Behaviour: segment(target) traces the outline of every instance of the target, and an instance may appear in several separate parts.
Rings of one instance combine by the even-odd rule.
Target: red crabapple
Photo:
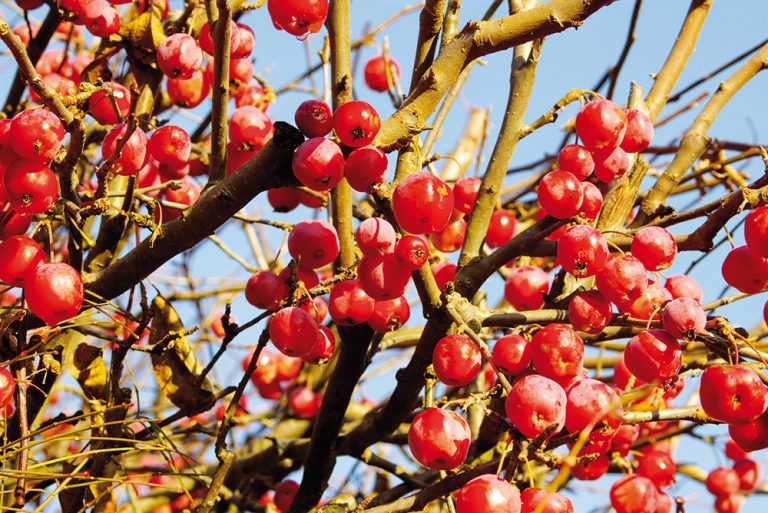
[[[422,465],[435,470],[449,470],[457,467],[463,463],[468,454],[471,438],[469,426],[465,419],[452,411],[435,408],[430,408],[421,412],[414,417],[408,432],[408,445],[413,455]]]
[[[450,386],[459,387],[467,385],[477,376],[481,366],[481,354],[479,348],[468,336],[461,334],[446,335],[438,341],[434,349],[432,358],[435,374],[440,381]]]

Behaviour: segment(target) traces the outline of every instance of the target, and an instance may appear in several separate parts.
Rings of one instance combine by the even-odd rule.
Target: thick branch
[[[209,184],[213,186],[225,177],[227,158],[226,152],[227,134],[227,109],[229,98],[229,76],[232,10],[231,0],[216,0],[216,9],[210,9],[209,16],[209,22],[213,28],[214,54],[214,75],[212,87],[212,128],[211,151],[209,175]]]
[[[92,298],[98,301],[113,298],[128,290],[134,285],[148,276],[163,264],[180,253],[193,247],[223,224],[258,194],[278,185],[291,176],[290,163],[294,149],[303,141],[303,136],[293,127],[285,123],[276,122],[274,138],[260,151],[236,172],[205,192],[193,206],[186,210],[182,217],[170,223],[163,225],[157,237],[146,239],[129,253],[110,266],[96,273],[86,274],[85,279],[86,287]]]

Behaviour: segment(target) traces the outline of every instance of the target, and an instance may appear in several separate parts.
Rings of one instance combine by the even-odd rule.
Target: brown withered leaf
[[[187,337],[183,335],[183,326],[176,310],[162,296],[158,295],[154,299],[151,307],[153,315],[153,320],[151,325],[150,344],[156,344],[171,337],[172,339],[162,351],[151,353],[153,370],[160,389],[171,401],[176,406],[183,409],[193,408],[197,405],[213,402],[213,390],[211,384],[206,377],[200,384],[200,378],[203,368],[196,358]]]
[[[79,383],[83,391],[88,399],[93,400],[106,401],[107,397],[108,371],[102,356],[102,350],[98,347],[85,343],[80,343],[74,351],[70,365],[70,369],[73,376]]]
[[[158,17],[153,16],[149,11],[138,16],[131,22],[120,28],[119,35],[123,37],[134,50],[134,55],[149,64],[154,61],[157,49],[166,38],[162,25]]]

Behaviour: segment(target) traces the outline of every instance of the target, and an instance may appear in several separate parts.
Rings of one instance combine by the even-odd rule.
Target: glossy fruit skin
[[[58,185],[56,177],[51,169],[44,165],[19,159],[5,169],[3,180],[3,186],[10,206],[18,213],[31,215],[43,213],[53,206],[58,196]]]
[[[604,269],[596,275],[596,284],[598,289],[605,298],[616,304],[625,303],[638,297],[648,286],[647,273],[642,263],[632,255],[625,254],[621,255],[610,255]]]
[[[3,240],[11,236],[24,234],[29,228],[33,219],[32,215],[18,212],[14,212],[0,228],[0,240]]]
[[[284,30],[290,34],[301,38],[310,33],[316,33],[320,31],[328,13],[328,0],[269,0],[267,6],[274,26],[279,30]]]
[[[650,226],[642,229],[636,233],[631,246],[631,251],[633,255],[641,261],[647,270],[652,272],[662,270],[671,266],[677,254],[677,245],[675,239],[666,229],[660,227]]]
[[[384,152],[377,148],[372,146],[366,146],[353,150],[346,158],[344,171],[345,177],[350,186],[357,192],[370,192],[372,188],[384,182],[388,169],[388,161]]]
[[[300,386],[293,389],[288,396],[288,404],[289,408],[297,417],[307,419],[313,418],[317,413],[320,408],[322,401],[322,396],[307,387]]]
[[[522,505],[519,490],[499,476],[488,474],[474,479],[462,487],[455,495],[456,503],[456,513],[520,513]]]
[[[749,423],[739,425],[733,424],[729,425],[729,433],[734,442],[743,450],[748,452],[755,451],[768,447],[768,413],[765,413]]]
[[[601,151],[593,153],[594,161],[594,174],[602,183],[609,183],[625,175],[629,169],[630,165],[630,161],[628,156],[624,150],[620,148],[616,148],[609,150]]]
[[[336,347],[336,341],[332,331],[325,325],[319,324],[318,327],[317,343],[311,352],[307,355],[303,357],[304,361],[310,364],[323,364],[328,362],[332,357]]]
[[[109,94],[104,91],[97,91],[88,99],[88,111],[100,124],[115,124],[120,122]],[[109,88],[112,92],[112,96],[120,114],[123,119],[130,113],[131,94],[129,90],[121,84],[114,82],[104,82],[103,87]]]
[[[740,479],[738,473],[730,467],[720,467],[711,471],[706,480],[706,487],[709,492],[716,496],[720,496],[738,493],[740,486]]]
[[[671,294],[666,288],[662,287],[655,283],[649,283],[649,285],[642,291],[638,297],[625,303],[618,304],[619,311],[623,314],[627,314],[633,318],[644,320],[654,319],[659,321],[659,313],[665,304],[673,299]]]
[[[288,356],[301,358],[312,352],[317,342],[317,336],[318,326],[306,311],[297,307],[288,307],[280,310],[270,318],[269,329],[270,339],[281,352]]]
[[[626,111],[627,121],[627,129],[620,146],[628,153],[635,153],[643,151],[649,146],[653,139],[654,131],[653,123],[647,115],[642,111],[635,109],[629,109]]]
[[[666,305],[662,318],[664,328],[669,333],[676,338],[684,340],[690,340],[694,338],[696,334],[701,333],[705,328],[707,319],[706,314],[699,302],[690,298],[681,298],[673,300]]]
[[[551,493],[541,488],[532,487],[524,490],[521,495],[522,506],[521,513],[574,513],[573,505],[567,497],[561,493],[557,492]],[[545,506],[538,507],[542,502]]]
[[[755,490],[760,482],[762,477],[762,466],[752,459],[744,458],[737,461],[733,464],[734,471],[738,474],[740,481],[740,490],[747,492],[751,492]]]
[[[294,285],[298,287],[302,286],[308,290],[310,290],[319,284],[319,278],[314,270],[314,269],[299,265],[296,269],[295,281],[293,278],[291,267],[287,265],[278,275],[286,284],[290,288]]]
[[[752,294],[762,291],[768,286],[768,259],[762,257],[754,253],[745,245],[736,248],[730,251],[724,260],[722,266],[722,273],[723,277],[727,283],[742,292]]]
[[[460,249],[464,241],[467,225],[467,223],[462,217],[457,220],[449,223],[441,230],[430,233],[430,240],[436,249],[444,253],[449,253],[454,252]]]
[[[764,413],[768,407],[768,391],[757,373],[749,367],[737,365],[722,365],[707,368],[701,376],[700,391],[700,396],[702,407],[707,414],[716,419],[729,424],[745,424],[753,421]]]
[[[407,300],[403,295],[392,300],[376,301],[372,315],[367,321],[370,327],[375,331],[379,333],[384,333],[397,330],[407,322],[410,316],[410,307]]]
[[[532,374],[523,376],[515,380],[505,402],[505,411],[514,426],[525,436],[532,439],[543,433],[550,425],[555,424],[550,436],[560,431],[566,422],[566,393],[558,383],[541,375]]]
[[[572,468],[571,472],[574,477],[580,480],[584,480],[589,481],[596,480],[606,474],[609,468],[609,462],[608,458],[604,453],[596,458],[594,461],[581,463]]]
[[[467,457],[471,440],[471,436],[468,424],[464,418],[452,411],[435,408],[430,408],[421,412],[414,417],[408,432],[408,445],[413,455],[422,465],[435,470],[451,470],[461,465]]]
[[[123,176],[128,176],[137,174],[146,164],[149,156],[147,150],[148,140],[145,133],[137,127],[131,134],[127,141],[122,147],[119,154],[112,165],[112,171]],[[110,159],[117,150],[118,145],[127,132],[128,128],[124,122],[113,127],[105,137],[102,146],[102,158],[106,160]]]
[[[299,485],[296,481],[290,480],[284,480],[278,484],[275,488],[274,503],[281,512],[285,512],[289,511],[291,505],[299,489]]]
[[[254,106],[265,112],[266,112],[271,104],[271,100],[264,88],[257,83],[251,83],[242,90],[240,95],[235,98],[235,105],[237,108],[245,106]]]
[[[0,409],[4,409],[11,404],[16,386],[16,382],[10,370],[5,367],[0,367]]]
[[[211,83],[204,72],[199,71],[190,79],[168,79],[166,87],[169,96],[175,105],[185,108],[193,108],[201,104],[207,97],[211,88]]]
[[[553,171],[544,176],[541,181],[538,188],[538,200],[542,208],[546,210],[548,214],[557,219],[565,219],[577,214],[583,201],[583,195],[579,180],[572,174],[566,171]]]
[[[593,221],[598,218],[603,205],[603,196],[597,186],[590,182],[581,182],[581,187],[583,196],[583,200],[579,212],[585,219]]]
[[[381,124],[380,118],[377,112],[371,105],[366,102],[358,100],[353,100],[342,105],[337,108],[333,115],[333,128],[336,135],[340,140],[342,144],[351,148],[355,148],[370,145],[377,134]]]
[[[388,90],[390,82],[394,84],[395,80],[399,80],[400,76],[400,68],[396,60],[391,57],[385,59],[384,55],[378,55],[368,60],[364,69],[364,79],[367,86],[374,91],[379,92],[384,92]],[[390,79],[388,82],[387,64],[389,64],[389,73]]]
[[[152,158],[158,162],[170,166],[184,166],[189,160],[192,147],[192,143],[190,138],[186,131],[179,127],[174,125],[166,125],[155,130],[148,142],[147,148]]]
[[[502,337],[497,340],[493,348],[492,355],[493,361],[496,366],[514,375],[520,374],[529,368],[532,357],[532,353],[530,343],[525,337],[517,334],[510,334]]]
[[[549,278],[546,272],[537,267],[531,266],[522,266],[513,270],[508,276],[505,283],[504,296],[507,301],[518,311],[531,310],[535,310],[544,306],[544,294],[549,293]]]
[[[745,459],[749,457],[749,452],[743,450],[733,439],[726,440],[725,449],[725,456],[734,461]]]
[[[638,465],[638,474],[645,476],[654,482],[659,489],[665,488],[671,485],[674,481],[677,467],[675,462],[670,455],[662,451],[650,451],[643,456]]]
[[[176,190],[168,189],[165,192],[166,199],[171,202],[189,206],[196,202],[201,193],[200,187],[194,182],[188,180],[184,180],[180,188]],[[163,221],[168,222],[179,218],[182,214],[182,210],[175,208],[167,208],[163,207]]]
[[[328,134],[333,128],[333,113],[327,103],[319,100],[307,100],[299,105],[294,115],[294,119],[298,128],[308,137],[322,137]]]
[[[735,492],[734,494],[722,495],[717,497],[714,505],[716,513],[739,513],[741,507],[746,500],[744,496]]]
[[[703,291],[701,287],[694,279],[684,275],[677,275],[668,277],[665,283],[665,287],[672,294],[673,298],[687,297],[695,300],[699,303],[701,303],[703,296]]]
[[[566,228],[557,244],[557,258],[562,267],[568,272],[577,277],[582,278],[593,276],[604,268],[608,258],[609,252],[607,242],[599,230],[586,225],[576,225]]]
[[[455,202],[455,209],[465,214],[470,214],[473,208],[482,183],[481,179],[474,177],[462,177],[456,181],[453,187]]]
[[[613,436],[620,425],[623,409],[618,395],[612,387],[598,380],[588,378],[580,381],[572,386],[567,393],[567,403],[565,427],[569,432],[574,433],[580,432],[585,429],[590,429],[592,432],[590,436],[593,441],[608,441]]]
[[[301,183],[310,189],[317,191],[327,191],[336,186],[344,176],[344,158],[340,147],[332,140],[321,137],[317,137],[308,140],[301,144],[295,151],[292,162],[292,168],[295,176]]]
[[[265,310],[274,310],[278,308],[281,302],[288,294],[288,288],[284,281],[275,274],[270,271],[257,271],[248,280],[246,284],[245,293],[246,300],[252,305]]]
[[[469,384],[477,375],[480,370],[482,360],[480,351],[476,344],[467,336],[462,334],[452,334],[441,338],[436,345],[432,357],[433,366],[437,378],[443,383],[450,386],[459,387]]]
[[[612,310],[610,302],[603,297],[598,290],[592,290],[576,292],[571,298],[568,306],[569,316],[569,321],[577,331],[582,331],[591,334],[601,333],[610,322],[612,315]]]
[[[212,28],[208,22],[202,24],[197,40],[202,50],[212,56],[215,52],[212,34]],[[240,30],[239,25],[232,20],[230,23],[230,50],[231,52],[239,46]],[[237,55],[232,55],[231,58],[237,58]]]
[[[583,145],[571,144],[562,148],[558,154],[557,162],[559,170],[570,172],[580,180],[584,180],[590,176],[594,169],[594,163],[592,155]]]
[[[429,249],[427,244],[421,237],[413,235],[405,235],[396,243],[395,250],[395,254],[399,262],[412,271],[416,271],[426,264],[429,258]]]
[[[26,279],[35,269],[39,265],[45,262],[46,259],[44,251],[34,239],[24,236],[14,236],[6,239],[0,243],[0,280],[15,287],[23,287]]]
[[[421,171],[412,174],[401,181],[394,190],[392,199],[395,218],[402,229],[413,234],[425,234],[441,230],[448,224],[454,207],[454,199],[452,189],[439,178],[427,171]]]
[[[337,325],[350,326],[360,324],[367,321],[371,317],[375,305],[375,301],[365,293],[359,280],[345,280],[335,284],[331,290],[328,306],[331,317]]]
[[[613,506],[617,513],[640,513],[655,512],[658,492],[653,482],[649,479],[638,474],[632,474],[621,478],[615,482],[611,489],[610,494],[611,505]]]
[[[657,494],[657,504],[656,509],[654,513],[673,513],[675,506],[675,501],[669,494],[659,491]]]
[[[632,447],[632,446],[639,436],[640,428],[638,425],[634,425],[622,424],[616,431],[616,433],[611,440],[609,451],[612,452],[617,452],[622,456],[627,456]]]
[[[510,212],[505,210],[497,209],[492,213],[486,236],[486,243],[490,249],[496,248],[505,244],[511,240],[515,233],[517,225],[517,218]]]
[[[50,111],[45,109],[23,110],[12,119],[12,132],[14,136],[11,140],[13,149],[20,157],[39,164],[50,162],[55,156],[62,144],[65,134],[65,129],[60,119]]]
[[[270,205],[271,205],[275,212],[286,213],[295,209],[300,204],[300,196],[298,191],[292,187],[278,187],[267,190],[267,198]]]
[[[191,79],[202,66],[203,60],[203,54],[195,39],[188,34],[180,33],[176,33],[165,39],[157,48],[157,64],[161,71],[167,76],[171,78]]]
[[[52,326],[71,318],[79,312],[83,302],[84,290],[82,279],[79,272],[66,263],[41,263],[25,280],[25,296],[30,310],[48,325]]]
[[[627,116],[623,109],[610,100],[598,99],[590,102],[585,105],[576,117],[576,132],[583,145],[591,151],[615,148],[621,144],[627,129]]]
[[[358,278],[367,294],[374,299],[378,301],[394,299],[403,295],[411,277],[411,270],[403,265],[393,252],[380,255],[365,255],[358,264]]]
[[[667,381],[678,374],[682,361],[682,351],[679,342],[664,330],[649,330],[640,333],[629,340],[624,351],[624,361],[628,370],[635,376],[646,383]]]
[[[273,132],[273,124],[270,118],[261,109],[251,106],[246,106],[236,109],[229,120],[228,131],[231,143],[244,151],[258,151],[272,138]]]
[[[539,330],[532,338],[532,360],[534,369],[544,376],[556,381],[577,375],[583,366],[584,354],[584,343],[571,327],[558,323],[553,323]]]
[[[380,218],[368,218],[361,222],[355,233],[355,239],[360,249],[364,255],[378,255],[386,253],[391,253],[394,251],[396,242],[396,234],[394,229],[390,223],[384,219]]]
[[[747,216],[744,227],[744,232],[746,243],[752,252],[762,257],[768,257],[768,206],[763,205],[753,210]]]
[[[288,236],[288,250],[292,257],[298,261],[301,266],[316,269],[333,262],[339,254],[339,242],[336,230],[332,225],[324,221],[299,221]]]
[[[84,25],[96,19],[106,7],[106,2],[103,0],[59,0],[58,5],[63,9],[72,13],[75,18],[72,22],[78,25]]]

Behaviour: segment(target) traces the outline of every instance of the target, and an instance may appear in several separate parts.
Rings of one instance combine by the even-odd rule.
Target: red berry
[[[740,486],[740,479],[738,473],[730,467],[719,467],[710,472],[706,480],[706,486],[708,491],[716,496],[720,496],[738,493]]]
[[[290,507],[298,492],[299,488],[299,484],[292,480],[284,480],[278,484],[275,488],[274,503],[280,512],[285,512],[289,511]]]
[[[100,124],[115,124],[121,122],[129,114],[131,101],[131,94],[129,90],[121,84],[114,82],[104,82],[103,87],[112,91],[111,97],[114,98],[114,103],[107,92],[102,90],[97,91],[88,99],[88,111]],[[115,105],[117,105],[118,112],[115,111]]]
[[[768,447],[768,414],[765,413],[749,423],[739,425],[735,424],[729,425],[729,433],[734,442],[743,450],[748,452],[755,451]]]
[[[43,213],[53,206],[58,196],[58,186],[56,177],[51,169],[44,165],[20,159],[9,165],[5,171],[3,181],[4,190],[9,204],[18,213],[31,215]]]
[[[229,120],[228,129],[231,144],[242,150],[255,151],[259,150],[272,138],[273,132],[273,125],[271,119],[261,109],[251,106],[245,106],[236,109]]]
[[[342,144],[351,148],[356,148],[369,145],[373,141],[379,130],[381,122],[377,111],[369,104],[363,101],[355,100],[346,103],[338,107],[333,115],[333,128],[336,135],[340,140]]]
[[[396,243],[395,250],[395,254],[399,262],[409,269],[413,271],[420,269],[429,260],[429,249],[425,241],[421,237],[413,235],[405,235]]]
[[[635,376],[641,380],[648,383],[659,381],[664,382],[676,376],[682,362],[682,352],[679,342],[665,331],[661,330],[648,330],[640,333],[629,340],[624,351],[624,361],[629,371]]]
[[[386,253],[391,253],[394,251],[396,242],[396,234],[394,229],[388,221],[380,218],[369,218],[361,222],[355,233],[355,239],[360,249],[364,255],[378,255]]]
[[[26,233],[33,219],[32,214],[28,214],[16,212],[13,212],[13,214],[5,218],[3,224],[0,224],[0,240],[3,240],[9,237]]]
[[[73,23],[80,25],[86,24],[98,18],[106,7],[106,0],[59,0],[58,5],[63,9],[69,12],[74,16]]]
[[[300,198],[299,191],[292,187],[278,187],[269,190],[267,193],[267,198],[269,203],[276,212],[285,213],[293,210],[300,204]]]
[[[610,322],[612,314],[611,304],[596,290],[590,290],[577,292],[572,296],[568,306],[569,316],[569,321],[576,330],[592,334],[601,333]]]
[[[138,126],[132,133],[125,144],[122,147],[111,169],[119,175],[127,176],[137,174],[144,166],[147,162],[148,156],[147,148],[148,140],[145,134]],[[102,146],[102,158],[106,160],[110,159],[117,150],[119,144],[127,132],[127,124],[121,123],[113,127],[107,134],[104,139]]]
[[[290,34],[301,38],[310,33],[318,33],[322,27],[328,12],[328,0],[269,0],[267,5],[270,16],[275,27],[279,30],[284,30]]]
[[[16,386],[16,382],[10,370],[5,367],[0,367],[0,409],[4,409],[11,404]]]
[[[389,83],[394,84],[400,77],[400,68],[396,60],[390,57],[386,58],[382,55],[371,58],[366,64],[364,70],[364,79],[367,86],[371,89],[377,92],[385,92],[390,88]],[[389,66],[389,72],[387,72],[387,63]]]
[[[454,203],[453,192],[441,179],[426,171],[421,171],[410,175],[400,182],[395,189],[393,195],[393,208],[396,220],[402,229],[413,234],[422,234],[429,233],[443,229],[448,223],[453,211]]]
[[[295,113],[294,118],[297,126],[307,137],[322,137],[328,134],[333,128],[333,113],[327,103],[319,100],[307,100],[300,104]]]
[[[625,151],[621,148],[615,148],[593,153],[594,165],[594,174],[602,183],[609,183],[625,175],[630,166],[630,162],[629,157]]]
[[[467,225],[466,221],[462,218],[449,223],[443,229],[434,232],[430,234],[430,240],[437,250],[446,253],[450,253],[459,250],[463,243],[466,231]]]
[[[573,506],[570,500],[564,494],[556,492],[551,493],[543,489],[532,487],[524,490],[521,495],[522,506],[521,513],[573,513]]]
[[[629,109],[626,111],[627,121],[627,129],[620,147],[628,153],[635,153],[643,151],[649,146],[653,139],[654,131],[653,123],[647,115],[642,111],[634,109]]]
[[[328,304],[331,317],[337,325],[353,326],[367,321],[373,313],[375,301],[366,294],[358,280],[345,280],[335,284],[331,290],[330,297]]]
[[[171,125],[167,125],[157,129],[152,135],[147,146],[150,156],[160,163],[172,166],[183,166],[189,161],[192,145],[191,139],[185,130],[177,126]]]
[[[598,99],[587,103],[581,110],[576,118],[576,132],[585,147],[591,151],[616,148],[621,144],[627,129],[627,116],[623,109],[610,100]]]
[[[730,251],[723,262],[722,267],[722,273],[723,277],[728,284],[742,292],[752,294],[762,291],[768,286],[768,259],[762,257],[754,253],[745,245],[736,248]]]
[[[670,455],[662,451],[650,451],[643,456],[638,465],[638,473],[654,482],[659,489],[665,488],[669,486],[674,482],[674,478],[677,469],[677,465]]]
[[[319,284],[319,279],[316,273],[313,269],[299,265],[296,270],[296,276],[297,283],[294,283],[292,277],[292,272],[290,266],[285,267],[279,274],[278,277],[282,279],[290,289],[294,284],[297,289],[302,287],[310,290]]]
[[[455,209],[465,214],[470,214],[475,204],[482,182],[479,178],[471,177],[462,177],[456,181],[453,187],[453,191],[455,199]]]
[[[449,386],[459,387],[467,385],[477,376],[481,366],[481,353],[477,346],[468,336],[461,334],[454,334],[446,336],[439,340],[434,349],[432,359],[435,373],[440,381]]]
[[[303,358],[307,363],[314,364],[322,364],[328,362],[333,355],[336,345],[336,341],[332,331],[327,327],[321,324],[318,327],[317,343],[311,352]]]
[[[560,170],[570,172],[580,180],[584,180],[592,174],[595,166],[591,153],[584,146],[573,144],[564,147],[559,151],[557,162]]]
[[[288,293],[288,289],[284,281],[275,274],[270,271],[257,271],[248,280],[246,284],[245,293],[246,300],[252,305],[265,310],[273,310],[277,308]]]
[[[725,448],[725,453],[728,458],[732,460],[737,461],[743,459],[748,458],[749,453],[740,448],[738,444],[734,440],[730,439],[726,441]]]
[[[624,476],[615,482],[610,491],[610,498],[611,504],[617,513],[640,513],[655,512],[656,510],[658,492],[656,487],[650,479],[638,474]]]
[[[188,206],[193,204],[199,197],[201,193],[201,188],[195,183],[185,179],[179,189],[175,190],[171,189],[167,189],[165,193],[166,199],[171,202]],[[182,215],[182,210],[177,208],[167,208],[163,207],[163,217],[164,221],[171,221],[176,219]]]
[[[388,169],[388,162],[385,154],[378,148],[371,146],[365,146],[354,150],[348,155],[345,163],[344,172],[346,178],[351,188],[359,192],[369,192],[371,188],[384,182]]]
[[[474,479],[465,485],[455,494],[456,502],[456,513],[521,513],[521,501],[518,489],[497,475],[484,475]]]
[[[471,438],[469,427],[465,419],[452,411],[435,408],[430,408],[421,412],[414,417],[408,432],[408,445],[414,457],[423,465],[435,470],[448,470],[456,468],[463,463],[468,454]]]
[[[322,396],[307,387],[300,386],[293,389],[288,396],[288,405],[291,412],[299,418],[309,419],[315,416],[320,408],[322,401]]]
[[[62,144],[65,134],[65,129],[60,119],[51,111],[44,109],[23,110],[13,118],[11,128],[13,135],[11,142],[14,151],[21,157],[39,164],[50,162],[55,156]]]
[[[749,367],[737,365],[722,365],[707,368],[701,376],[700,391],[700,399],[703,410],[710,416],[716,419],[729,424],[745,424],[753,421],[762,415],[768,406],[768,391],[757,373]]]
[[[677,275],[667,278],[665,284],[665,288],[670,291],[673,298],[687,297],[701,303],[703,296],[703,292],[699,284],[694,279],[684,275]]]
[[[174,104],[184,108],[193,108],[201,104],[207,97],[211,88],[211,82],[204,72],[199,71],[189,79],[176,78],[167,80],[167,91],[170,98]]]
[[[689,298],[680,298],[673,300],[666,305],[662,319],[664,328],[668,332],[673,336],[679,339],[690,340],[705,329],[706,321],[706,314],[699,302]]]
[[[251,83],[246,87],[245,87],[235,99],[235,104],[237,108],[245,106],[254,106],[265,112],[267,111],[271,103],[271,99],[267,94],[263,87],[257,83]]]
[[[617,452],[622,456],[626,457],[637,439],[641,428],[637,425],[633,425],[623,424],[616,430],[616,434],[611,440],[609,451],[612,452]]]
[[[746,219],[744,227],[744,232],[746,243],[750,250],[757,255],[764,257],[768,257],[768,206],[760,206],[749,213]]]
[[[746,499],[743,495],[736,493],[722,495],[717,497],[715,503],[715,513],[738,513]]]
[[[301,221],[296,224],[288,237],[287,245],[290,254],[301,266],[316,269],[333,262],[339,254],[339,242],[336,230],[332,225],[324,221]]]
[[[588,378],[580,381],[571,386],[567,394],[567,403],[565,427],[570,433],[576,433],[586,429],[592,431],[591,438],[596,441],[607,441],[611,439],[621,424],[623,409],[618,395],[612,387],[600,381]]]
[[[48,325],[53,326],[73,317],[79,312],[83,302],[84,294],[83,282],[79,272],[66,263],[42,263],[36,267],[32,273],[25,278],[25,297],[31,311]]]
[[[544,176],[541,181],[538,188],[538,200],[542,208],[546,210],[549,215],[558,219],[565,219],[577,214],[583,201],[583,195],[579,180],[572,174],[566,171],[553,171]]]
[[[597,186],[590,182],[581,182],[581,187],[583,195],[583,201],[579,213],[583,215],[585,219],[592,221],[597,219],[603,204],[603,196]]]
[[[363,288],[368,295],[377,301],[394,299],[403,295],[411,277],[411,270],[402,264],[398,258],[392,253],[387,253],[380,255],[365,255],[358,264],[358,276]]]
[[[269,333],[270,339],[283,354],[293,357],[304,357],[312,352],[317,342],[317,336],[318,326],[306,311],[297,307],[288,307],[280,310],[271,317],[269,324]]]
[[[507,397],[505,404],[505,410],[513,425],[525,436],[529,438],[535,438],[541,434],[551,425],[555,425],[551,434],[555,434],[561,430],[566,420],[566,394],[560,385],[554,381],[543,376],[533,374],[520,377],[514,383]]]
[[[605,298],[616,304],[626,303],[637,298],[648,287],[648,281],[646,269],[638,259],[628,254],[610,255],[603,270],[596,275],[596,284],[598,289]]]
[[[604,454],[602,454],[592,461],[585,461],[574,466],[571,470],[572,475],[579,480],[588,480],[590,481],[598,479],[607,473],[609,466],[609,462],[608,457]]]
[[[26,280],[36,268],[46,260],[44,251],[35,240],[25,236],[15,236],[5,239],[0,245],[0,280],[13,286],[19,287],[23,287]]]
[[[230,49],[232,58],[245,58],[250,56],[255,46],[255,35],[253,31],[249,26],[240,23],[236,23],[237,31],[236,41],[233,41]]]
[[[502,337],[495,343],[492,354],[493,361],[496,366],[514,375],[520,374],[529,368],[532,357],[532,352],[530,342],[524,337],[517,334],[510,334]]]
[[[641,261],[648,271],[654,272],[665,269],[672,265],[677,253],[677,245],[673,236],[664,228],[652,226],[644,228],[637,232],[633,240],[631,247],[632,254]]]
[[[335,187],[344,176],[344,158],[340,147],[332,140],[320,137],[316,137],[302,143],[296,150],[293,157],[292,168],[295,176],[305,186],[316,191],[325,191]]]
[[[505,244],[513,238],[517,225],[517,219],[511,212],[504,210],[496,209],[492,214],[486,235],[486,243],[489,248],[496,248]]]
[[[734,463],[733,468],[739,476],[740,482],[740,490],[747,492],[751,492],[756,489],[761,480],[762,474],[762,469],[759,463],[753,460],[746,458],[738,460]]]
[[[549,278],[546,272],[537,267],[526,265],[512,270],[505,281],[504,297],[517,311],[540,309],[544,304],[544,295],[549,292]]]
[[[566,229],[557,244],[557,257],[559,262],[565,270],[577,277],[582,278],[592,276],[601,271],[605,266],[609,253],[607,242],[599,230],[586,225],[575,225]]]
[[[457,269],[457,265],[448,261],[444,261],[431,265],[431,271],[435,279],[438,289],[444,291],[448,283],[454,279]]]
[[[407,300],[403,295],[392,300],[376,301],[372,315],[367,321],[370,327],[376,332],[383,333],[394,331],[398,329],[407,322],[410,316],[410,307]]]
[[[532,338],[532,360],[534,368],[540,374],[556,381],[565,378],[577,375],[583,366],[584,354],[584,344],[582,340],[573,329],[566,325],[558,323],[553,323],[539,330]]]
[[[639,296],[625,303],[618,304],[619,311],[623,314],[627,314],[631,317],[636,319],[647,320],[651,319],[658,320],[660,312],[665,304],[673,299],[668,290],[652,281],[647,287]]]

